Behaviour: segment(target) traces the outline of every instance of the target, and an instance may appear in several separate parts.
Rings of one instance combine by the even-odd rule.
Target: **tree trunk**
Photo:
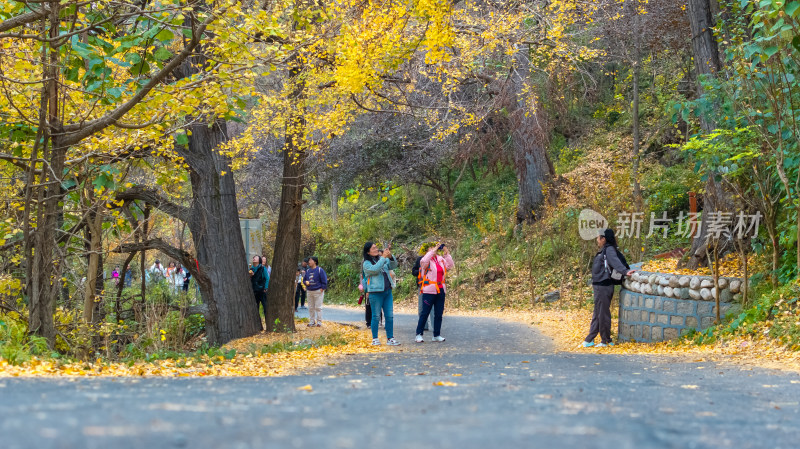
[[[218,121],[210,125],[201,122],[188,128],[191,132],[188,148],[182,151],[189,166],[193,197],[188,224],[192,235],[196,253],[194,265],[183,263],[195,278],[208,309],[205,319],[207,337],[210,344],[223,344],[233,339],[251,336],[259,332],[261,328],[260,318],[255,311],[255,300],[246,268],[247,262],[239,222],[235,185],[229,159],[215,149],[227,138],[225,122]]]
[[[640,156],[640,119],[639,115],[640,97],[641,56],[640,17],[638,0],[635,0],[632,5],[628,0],[629,13],[633,15],[634,31],[633,78],[632,124],[633,143],[632,156],[632,169],[633,201],[637,212],[641,212],[644,207],[643,200],[639,178]]]
[[[32,265],[31,276],[28,280],[29,304],[29,332],[45,338],[52,348],[55,343],[55,334],[54,315],[61,275],[61,263],[64,259],[60,253],[56,235],[61,206],[61,177],[64,171],[67,147],[61,143],[61,129],[58,82],[59,78],[59,52],[51,47],[44,69],[46,81],[43,88],[47,99],[42,105],[46,110],[41,113],[46,114],[48,127],[44,137],[43,160],[47,161],[42,167],[38,189],[36,230],[34,234]],[[54,39],[58,36],[60,28],[60,8],[58,2],[51,2],[49,20],[49,36]]]
[[[554,177],[554,169],[546,153],[547,132],[545,126],[543,112],[539,110],[536,97],[531,88],[530,71],[530,63],[527,46],[518,50],[515,57],[516,67],[511,77],[512,89],[510,101],[513,112],[511,117],[512,125],[511,137],[518,185],[517,223],[536,221],[536,212],[545,200],[543,187]]]
[[[103,267],[102,269],[101,255],[102,215],[96,212],[94,203],[89,205],[93,210],[87,214],[85,232],[88,256],[88,264],[86,278],[84,297],[84,320],[86,324],[93,324],[93,317],[97,304],[96,298],[98,292],[96,286],[98,281],[98,277],[102,280]],[[93,195],[89,194],[90,203]]]
[[[131,252],[127,257],[125,261],[122,266],[120,276],[120,281],[117,287],[114,309],[115,322],[119,322],[120,320],[122,305],[122,297],[123,291],[125,287],[126,277],[126,273],[131,263],[136,256],[136,252]]]
[[[688,11],[691,31],[698,96],[703,96],[702,77],[714,76],[721,68],[718,43],[713,33],[715,22],[712,10],[712,0],[688,0]],[[713,212],[726,210],[723,206],[727,201],[728,196],[715,181],[715,173],[709,170],[706,186],[706,192],[703,198],[703,216],[707,216],[709,212]],[[693,240],[691,248],[687,255],[686,266],[693,269],[708,263],[706,258],[708,241],[707,234],[707,220],[703,218],[699,235]],[[708,134],[716,128],[716,123],[708,117],[701,115],[700,122],[702,130]]]
[[[141,295],[139,304],[134,304],[134,317],[137,322],[141,322],[141,317],[140,315],[144,308],[146,301],[146,286],[147,282],[146,273],[146,249],[142,249],[140,255],[140,278]],[[140,240],[142,242],[149,240],[149,224],[151,208],[150,204],[145,204],[143,212],[143,219],[142,232]]]
[[[714,76],[721,68],[718,43],[713,31],[716,22],[713,13],[712,3],[711,0],[688,0],[688,11],[691,30],[691,35],[695,66],[699,78],[702,75],[709,75]],[[702,86],[698,84],[698,92],[702,96]],[[706,129],[708,132],[714,128]]]
[[[330,197],[331,215],[332,221],[335,222],[338,220],[338,206],[339,192],[338,187],[335,182],[331,184],[329,193]]]
[[[272,265],[272,274],[268,291],[266,321],[267,331],[294,331],[294,301],[297,260],[300,252],[304,178],[306,153],[303,145],[305,141],[305,124],[303,103],[305,95],[305,83],[302,77],[302,62],[295,56],[290,63],[290,82],[294,84],[291,97],[296,109],[292,113],[286,126],[281,197]]]
[[[205,325],[208,343],[215,345],[220,345],[234,339],[252,336],[261,330],[260,318],[256,311],[255,300],[246,268],[248,264],[240,229],[235,183],[232,173],[230,158],[220,153],[217,149],[227,138],[226,122],[210,117],[202,117],[188,128],[188,146],[175,148],[189,166],[190,181],[192,188],[192,203],[190,208],[185,209],[165,201],[153,205],[169,210],[188,225],[191,232],[196,253],[193,258],[184,251],[171,248],[172,252],[181,256],[182,263],[195,279],[208,310],[205,316]],[[176,75],[182,78],[189,77],[199,72],[208,60],[201,50],[198,55],[188,58],[176,71]]]

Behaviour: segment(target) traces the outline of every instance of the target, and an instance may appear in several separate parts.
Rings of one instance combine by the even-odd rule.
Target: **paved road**
[[[397,334],[406,344],[387,353],[355,356],[347,361],[303,375],[280,378],[158,379],[0,379],[0,449],[33,448],[379,448],[669,448],[797,448],[800,444],[800,376],[761,370],[719,366],[713,363],[682,363],[652,357],[554,353],[549,341],[526,325],[492,319],[447,316],[443,332],[447,342],[412,344],[414,316],[398,315]],[[361,317],[353,311],[327,309],[326,320],[360,321]],[[433,386],[440,381],[455,382],[456,386]],[[314,387],[311,392],[296,389],[309,383]]]

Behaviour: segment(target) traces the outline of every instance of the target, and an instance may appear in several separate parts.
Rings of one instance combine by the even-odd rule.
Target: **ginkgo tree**
[[[596,54],[574,37],[574,25],[586,18],[593,7],[575,1],[493,3],[489,2],[437,0],[399,1],[352,1],[295,5],[295,16],[315,20],[297,20],[281,36],[292,42],[309,42],[290,57],[285,68],[272,74],[259,93],[259,105],[251,111],[250,127],[228,146],[235,155],[258,148],[260,142],[277,137],[284,139],[283,183],[268,301],[271,305],[267,321],[285,323],[292,320],[295,264],[300,248],[300,229],[307,154],[325,149],[330,140],[347,133],[355,119],[362,114],[394,114],[408,118],[429,131],[432,139],[441,141],[465,129],[479,129],[488,116],[512,104],[518,131],[514,140],[519,145],[520,185],[531,186],[520,198],[523,217],[543,201],[542,186],[550,180],[546,154],[546,129],[537,129],[541,117],[531,76],[536,69],[547,70],[548,65],[589,58]],[[477,83],[489,99],[476,102],[477,97],[463,94]],[[474,139],[474,133],[461,132],[459,139]],[[539,165],[527,162],[537,157]]]
[[[306,155],[347,130],[354,119],[365,112],[407,114],[432,131],[433,138],[442,139],[465,127],[477,127],[488,113],[496,113],[500,103],[489,102],[477,109],[462,94],[464,85],[479,79],[484,90],[510,89],[522,117],[535,117],[536,105],[528,67],[546,67],[552,60],[586,56],[572,44],[571,28],[586,6],[574,1],[492,3],[443,0],[352,0],[325,2],[305,0],[243,1],[169,0],[160,2],[52,0],[33,3],[9,0],[0,12],[0,159],[13,174],[9,189],[19,189],[6,247],[18,249],[20,266],[24,268],[30,331],[55,341],[53,314],[63,279],[64,263],[70,257],[88,255],[68,243],[101,206],[117,224],[127,217],[135,228],[149,206],[188,225],[194,243],[191,252],[137,232],[114,249],[124,253],[155,249],[181,262],[197,280],[206,306],[206,331],[211,344],[253,334],[260,328],[246,272],[241,267],[244,258],[232,172],[258,148],[257,141],[267,135],[284,139],[284,170],[268,322],[268,328],[293,328],[294,261],[298,254]],[[186,177],[191,188],[190,199],[126,175],[130,166],[161,173],[157,179]],[[85,190],[84,214],[64,214],[69,191]],[[229,141],[226,122],[246,117],[253,125],[236,140]],[[93,314],[87,298],[87,322]],[[533,148],[543,154],[544,144]]]
[[[269,16],[256,4],[175,0],[155,3],[107,1],[79,2],[7,2],[0,16],[3,127],[1,159],[19,169],[25,185],[17,207],[24,209],[16,226],[21,232],[15,244],[22,248],[30,331],[55,341],[53,315],[66,256],[64,210],[65,193],[78,187],[74,170],[84,161],[137,159],[169,160],[189,172],[193,190],[190,202],[176,202],[158,192],[157,186],[133,186],[127,189],[102,190],[107,206],[127,207],[126,202],[144,201],[190,224],[196,255],[179,251],[158,240],[143,242],[128,250],[156,248],[182,262],[195,276],[209,310],[206,323],[209,341],[219,343],[256,332],[260,327],[254,314],[246,274],[239,269],[244,252],[238,233],[238,218],[228,156],[214,150],[225,138],[225,120],[237,116],[249,98],[249,78],[282,50],[269,44],[253,45],[253,36],[277,30],[276,17]]]

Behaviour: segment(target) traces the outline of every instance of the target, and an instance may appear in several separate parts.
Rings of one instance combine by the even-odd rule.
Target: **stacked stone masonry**
[[[719,278],[719,289],[714,288],[713,278],[702,276],[685,276],[659,273],[637,272],[623,283],[620,299],[619,338],[623,341],[632,341],[647,342],[677,339],[685,329],[701,330],[711,326],[716,318],[715,296],[720,295],[720,316],[724,317],[741,299],[742,280],[735,278]]]

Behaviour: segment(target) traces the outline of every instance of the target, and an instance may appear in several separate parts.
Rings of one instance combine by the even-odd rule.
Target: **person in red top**
[[[420,262],[420,281],[423,305],[422,311],[419,315],[415,341],[419,343],[423,342],[424,326],[432,309],[434,310],[433,335],[432,341],[439,342],[446,341],[441,335],[442,314],[444,310],[445,296],[446,289],[445,285],[446,271],[455,267],[448,248],[443,244],[432,247],[422,258]]]

